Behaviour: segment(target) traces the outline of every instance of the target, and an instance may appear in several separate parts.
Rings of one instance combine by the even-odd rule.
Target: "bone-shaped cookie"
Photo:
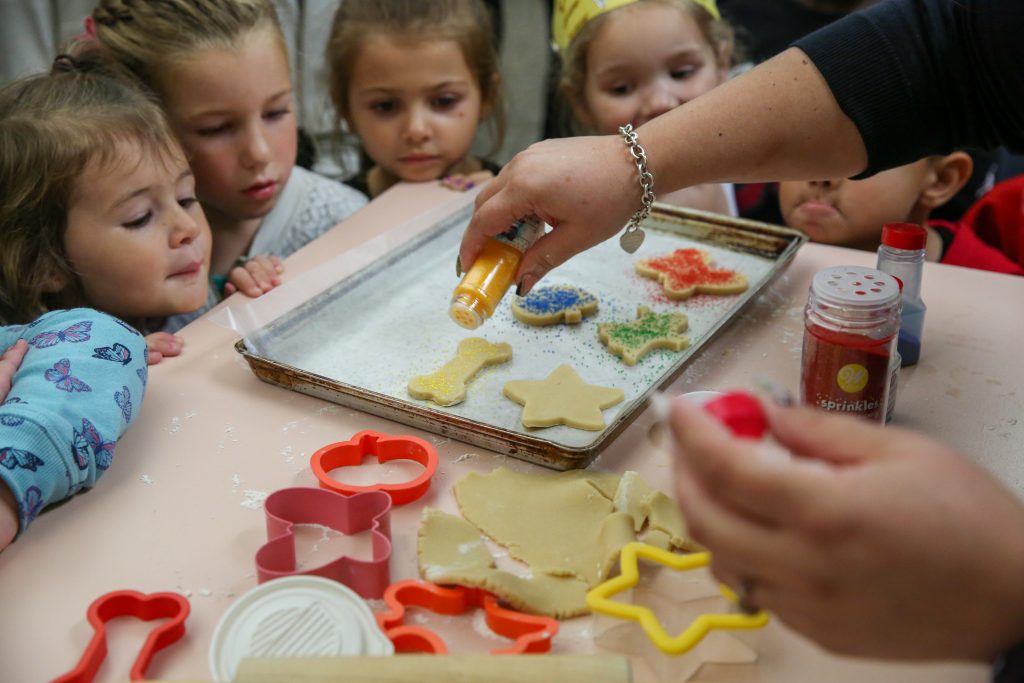
[[[442,406],[450,406],[462,402],[466,395],[466,385],[479,370],[486,366],[507,362],[512,356],[512,347],[507,343],[493,344],[482,338],[473,337],[464,340],[459,343],[456,356],[433,374],[415,376],[409,381],[407,389],[411,396],[418,399],[430,400]]]

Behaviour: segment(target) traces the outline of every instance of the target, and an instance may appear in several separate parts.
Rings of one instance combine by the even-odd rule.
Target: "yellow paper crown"
[[[560,52],[565,51],[573,38],[586,22],[601,14],[638,1],[639,0],[556,0],[555,7],[552,32],[554,42]],[[722,19],[715,0],[691,0],[705,10],[716,20]]]

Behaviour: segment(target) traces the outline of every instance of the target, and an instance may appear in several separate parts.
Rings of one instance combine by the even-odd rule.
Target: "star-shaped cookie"
[[[505,383],[503,390],[505,396],[524,406],[522,413],[522,424],[527,427],[545,427],[557,425],[564,425],[588,431],[601,431],[606,425],[601,411],[622,401],[625,393],[620,389],[586,384],[569,364],[562,364],[543,380],[516,380]]]
[[[676,249],[668,255],[637,261],[634,266],[638,274],[661,282],[666,295],[671,299],[686,300],[696,293],[719,295],[728,295],[741,293],[747,289],[747,280],[745,276],[733,270],[711,268],[712,256],[704,250],[694,248]]]
[[[620,356],[627,365],[634,365],[645,355],[656,348],[678,351],[689,346],[689,339],[681,334],[688,328],[688,320],[685,314],[675,312],[662,314],[651,312],[647,307],[639,306],[637,312],[637,319],[630,323],[602,323],[598,325],[598,335],[601,342],[614,354]]]

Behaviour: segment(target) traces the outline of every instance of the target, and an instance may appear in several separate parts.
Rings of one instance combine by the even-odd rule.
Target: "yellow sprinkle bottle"
[[[492,316],[496,307],[512,283],[524,252],[544,233],[544,224],[536,218],[531,216],[518,221],[503,233],[487,239],[478,256],[454,290],[448,314],[459,325],[468,329],[475,329]]]

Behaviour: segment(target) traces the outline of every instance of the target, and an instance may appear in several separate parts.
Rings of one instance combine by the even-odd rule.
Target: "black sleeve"
[[[868,152],[867,175],[928,156],[966,147],[994,148],[1002,144],[1016,151],[1024,151],[1024,0],[886,0],[877,5],[847,17],[796,42],[824,76],[840,107],[856,123]]]

